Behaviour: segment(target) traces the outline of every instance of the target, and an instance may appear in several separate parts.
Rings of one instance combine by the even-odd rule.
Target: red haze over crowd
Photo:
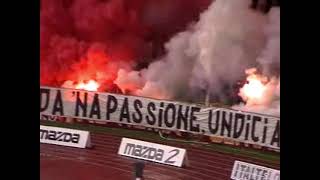
[[[201,11],[207,8],[212,0],[102,0],[41,0],[40,15],[40,78],[41,85],[57,86],[60,87],[67,81],[67,85],[73,82],[79,83],[88,81],[93,79],[100,84],[99,90],[104,91],[111,91],[114,86],[113,81],[116,79],[119,68],[129,70],[137,70],[148,65],[155,58],[161,56],[164,52],[164,43],[172,36],[176,33],[185,29],[189,23],[197,20]]]

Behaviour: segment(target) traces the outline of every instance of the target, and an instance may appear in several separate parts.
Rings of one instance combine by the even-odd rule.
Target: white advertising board
[[[82,148],[90,147],[91,146],[90,141],[90,133],[87,131],[78,130],[63,128],[54,127],[50,126],[46,126],[40,125],[40,143],[44,143],[51,144],[66,146]]]
[[[126,138],[122,138],[122,139],[118,152],[118,154],[139,159],[147,160],[160,163],[163,164],[175,166],[180,167],[186,162],[186,150],[181,148],[178,148],[170,146],[153,143],[132,139]]]
[[[232,172],[231,177],[231,179],[236,180],[280,180],[280,171],[278,170],[273,169],[257,165],[249,163],[239,161],[235,161]]]

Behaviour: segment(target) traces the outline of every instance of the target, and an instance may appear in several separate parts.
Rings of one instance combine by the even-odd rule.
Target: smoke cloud
[[[226,87],[231,86],[238,80],[245,77],[244,71],[257,63],[256,59],[262,49],[265,42],[265,37],[262,32],[267,20],[265,16],[249,9],[250,0],[246,0],[232,1],[218,0],[211,4],[207,10],[201,14],[200,19],[196,24],[190,25],[189,29],[176,35],[165,45],[167,53],[164,57],[151,64],[144,70],[140,74],[140,78],[137,84],[141,87],[138,89],[127,89],[134,93],[145,96],[158,97],[152,95],[157,93],[150,93],[154,88],[154,91],[165,91],[160,94],[164,94],[170,99],[189,99],[202,101],[208,93],[212,99],[221,101],[225,99],[227,94],[225,92]],[[129,76],[120,76],[115,81],[120,87],[125,88],[122,83]],[[144,86],[140,85],[143,80]],[[148,84],[148,88],[143,87]],[[145,92],[146,88],[149,91]]]
[[[264,91],[263,98],[258,99],[252,98],[248,98],[245,94],[242,87],[239,94],[247,103],[234,106],[235,110],[236,109],[247,111],[251,111],[278,116],[280,116],[280,8],[272,8],[268,16],[268,23],[265,27],[265,33],[267,40],[265,47],[257,59],[257,61],[262,69],[262,73],[265,77],[258,75],[260,79],[269,77],[270,79],[266,82]],[[252,73],[249,73],[249,77],[256,74],[254,70]]]
[[[250,4],[249,0],[230,1],[222,0],[216,0],[206,11],[201,14],[199,21],[189,26],[188,30],[179,33],[172,38],[165,46],[167,53],[164,57],[158,59],[142,71],[133,71],[129,72],[125,70],[119,71],[118,76],[115,82],[122,90],[137,95],[158,98],[175,99],[193,101],[204,101],[206,97],[212,102],[228,102],[228,97],[232,97],[233,86],[239,80],[246,79],[245,70],[257,66],[264,76],[269,76],[273,78],[265,84],[265,96],[264,100],[256,101],[250,99],[246,99],[239,93],[246,103],[238,106],[233,107],[258,112],[276,114],[280,106],[280,78],[272,76],[280,74],[280,53],[279,38],[280,8],[273,8],[268,16],[248,8]],[[128,87],[124,85],[129,82],[136,85]]]

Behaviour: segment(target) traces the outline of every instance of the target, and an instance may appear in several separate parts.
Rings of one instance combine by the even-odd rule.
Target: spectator
[[[135,178],[135,180],[143,180],[143,175],[144,163],[142,162],[138,162],[134,163]]]

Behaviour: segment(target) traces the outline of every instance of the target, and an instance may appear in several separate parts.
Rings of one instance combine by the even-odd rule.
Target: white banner
[[[231,177],[231,179],[236,180],[280,180],[280,171],[278,170],[273,169],[265,167],[239,161],[235,161],[232,172]]]
[[[91,146],[90,141],[90,136],[89,132],[85,131],[71,129],[54,127],[50,126],[44,126],[40,125],[40,142],[43,143],[59,145],[66,146],[82,148],[90,147]]]
[[[122,139],[118,152],[118,154],[125,156],[141,159],[160,163],[175,166],[180,167],[184,164],[184,160],[186,160],[186,150],[184,149],[169,146],[153,143],[138,140],[125,138],[122,138]]]
[[[280,150],[280,118],[253,113],[238,111],[224,108],[210,107],[202,107],[198,105],[171,101],[158,100],[147,98],[133,96],[129,96],[70,89],[44,87],[40,87],[40,115],[47,115],[69,117],[126,124],[142,126],[162,129],[183,131],[198,134],[228,138],[236,141],[259,145]]]

